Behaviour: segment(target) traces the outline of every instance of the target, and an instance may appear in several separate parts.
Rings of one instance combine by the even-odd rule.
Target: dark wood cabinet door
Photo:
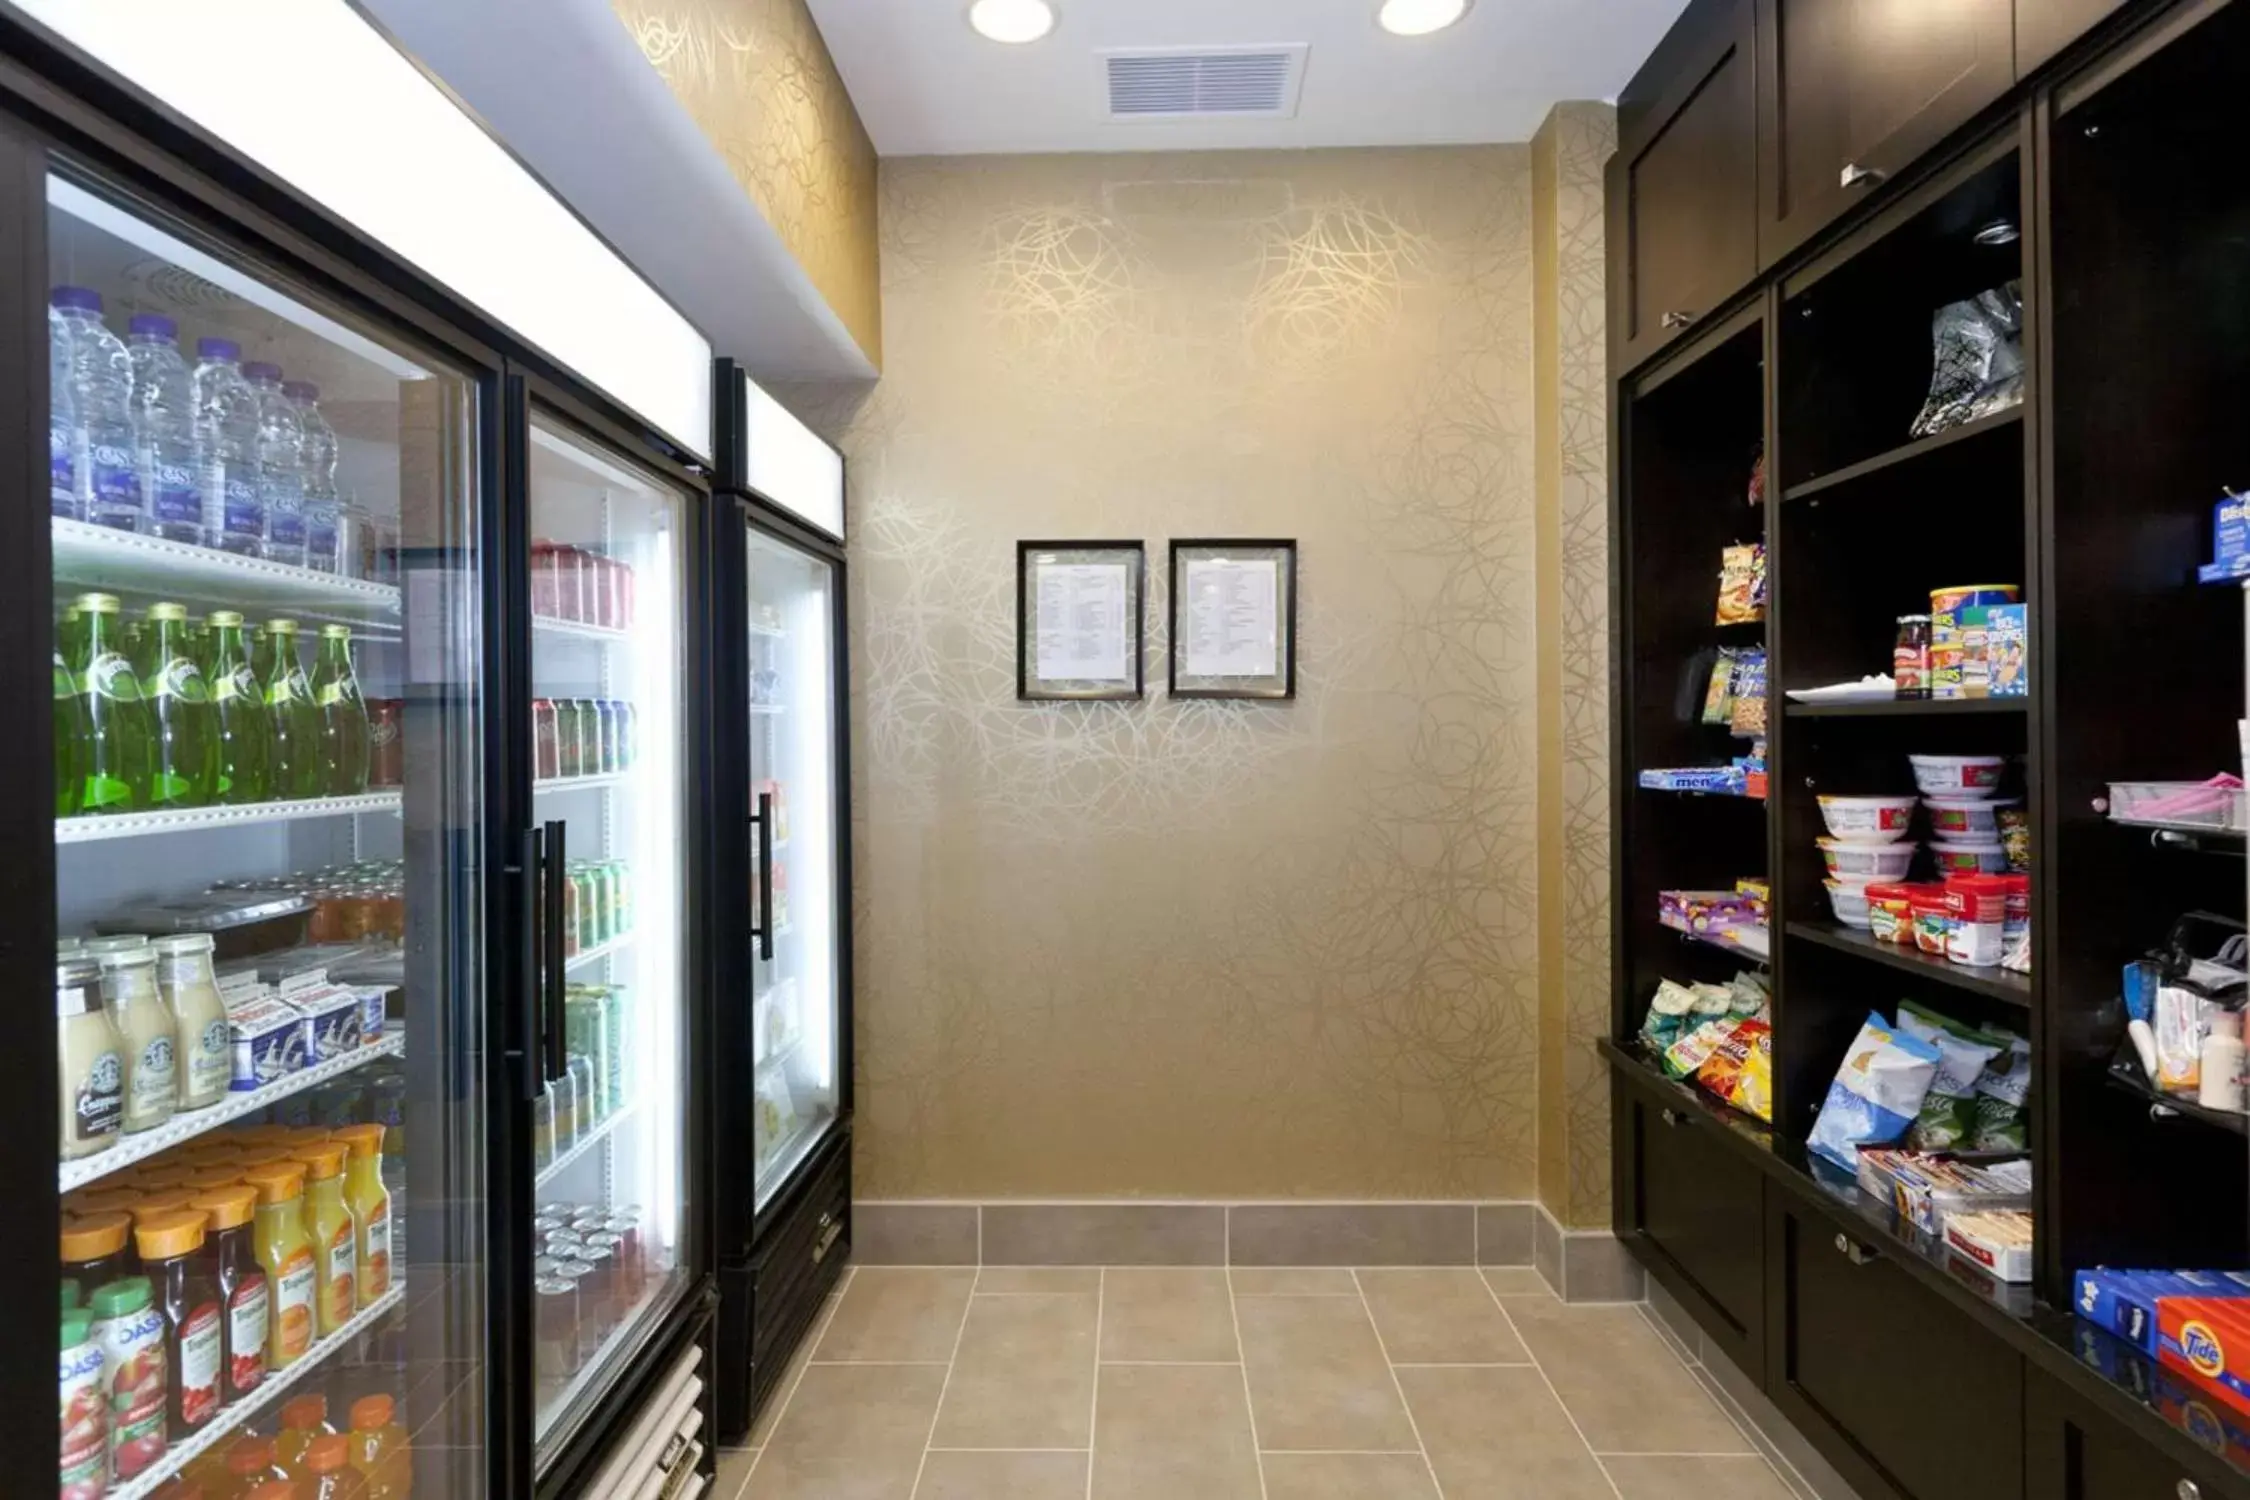
[[[2016,0],[2016,76],[2024,77],[2056,56],[2061,50],[2125,4],[2125,0]]]
[[[2024,1361],[2014,1350],[1819,1208],[1779,1190],[1768,1191],[1766,1265],[1769,1282],[1765,1391],[1776,1406],[1863,1496],[1921,1500],[2024,1500],[2023,1411]],[[1977,1417],[1970,1426],[1933,1419],[1927,1399],[1934,1378],[1973,1402]]]
[[[1752,6],[1745,0],[1725,0],[1693,9],[1642,73],[1653,86],[1646,97],[1620,99],[1620,152],[1612,175],[1613,233],[1619,241],[1618,368],[1635,366],[1746,286],[1756,276],[1756,117]]]
[[[2027,1494],[2042,1500],[2177,1500],[2200,1491],[2179,1488],[2188,1477],[2109,1415],[2052,1376],[2033,1371],[2025,1389]]]
[[[1714,1343],[1755,1380],[1762,1365],[1762,1175],[1714,1137],[1721,1128],[1695,1110],[1663,1104],[1641,1090],[1619,1083],[1613,1122],[1615,1138],[1630,1156],[1631,1187],[1623,1202],[1621,1233],[1638,1243],[1644,1264],[1691,1314]]]
[[[1760,0],[1756,28],[1760,60],[1759,123],[1761,206],[1758,247],[1761,266],[1769,267],[2007,92],[2014,80],[2014,0]]]

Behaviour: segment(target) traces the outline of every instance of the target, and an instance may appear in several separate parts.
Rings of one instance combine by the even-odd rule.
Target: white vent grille
[[[1288,118],[1296,114],[1307,50],[1305,43],[1237,48],[1174,50],[1138,49],[1103,52],[1111,121],[1223,117],[1244,118]]]

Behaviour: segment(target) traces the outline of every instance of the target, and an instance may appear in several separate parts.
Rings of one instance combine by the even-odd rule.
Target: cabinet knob
[[[1835,1246],[1853,1265],[1866,1265],[1878,1258],[1875,1251],[1852,1240],[1847,1234],[1840,1232],[1835,1237]]]
[[[1660,319],[1661,326],[1666,329],[1678,329],[1687,327],[1696,320],[1697,314],[1691,311],[1675,310],[1662,313]]]
[[[1880,183],[1886,174],[1880,170],[1855,163],[1845,163],[1840,172],[1840,187],[1849,188]]]
[[[2192,1479],[2180,1479],[2174,1489],[2178,1500],[2200,1500],[2200,1488]]]
[[[1677,1128],[1683,1121],[1683,1116],[1674,1109],[1667,1107],[1660,1110],[1660,1115],[1664,1123],[1669,1127]]]

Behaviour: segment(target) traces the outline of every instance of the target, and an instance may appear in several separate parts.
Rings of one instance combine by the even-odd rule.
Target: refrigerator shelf
[[[624,783],[632,773],[621,772],[586,776],[535,779],[534,790],[538,795],[610,788]]]
[[[766,703],[752,702],[749,706],[750,712],[754,715],[781,715],[785,710],[784,705],[777,703]]]
[[[224,1124],[385,1057],[404,1055],[404,1029],[394,1029],[372,1044],[286,1076],[255,1090],[229,1093],[216,1105],[176,1118],[155,1129],[123,1138],[118,1144],[96,1155],[59,1164],[59,1189],[65,1193],[98,1181],[132,1164],[203,1135]]]
[[[57,517],[51,519],[54,574],[60,596],[62,585],[237,610],[255,618],[284,614],[304,620],[369,626],[394,636],[400,629],[401,589],[395,585],[355,579]]]
[[[628,1345],[647,1339],[660,1325],[660,1321],[647,1317],[652,1308],[676,1288],[678,1276],[661,1276],[651,1273],[650,1285],[564,1386],[541,1398],[536,1426],[540,1443],[546,1444],[558,1416],[573,1409],[591,1388],[615,1379],[618,1369],[617,1357]]]
[[[353,796],[287,800],[254,804],[109,815],[90,815],[55,820],[55,838],[57,845],[334,817],[401,811],[403,795],[396,789]]]
[[[395,1277],[389,1292],[358,1313],[336,1333],[317,1339],[306,1353],[286,1369],[269,1372],[253,1396],[223,1409],[201,1433],[170,1446],[163,1457],[128,1483],[111,1487],[102,1500],[141,1500],[204,1453],[212,1449],[271,1408],[276,1399],[312,1371],[341,1352],[404,1299],[404,1279]]]
[[[631,638],[629,631],[568,620],[557,617],[534,615],[531,621],[536,634],[610,644],[621,643]]]
[[[535,1189],[544,1189],[568,1168],[604,1141],[621,1125],[631,1118],[638,1108],[637,1104],[628,1103],[601,1122],[589,1133],[560,1155],[547,1167],[536,1174]]]
[[[564,966],[566,970],[573,969],[610,957],[633,944],[634,933],[628,932],[597,945],[566,956]]]
[[[776,640],[788,639],[788,632],[784,627],[766,625],[753,621],[747,623],[748,633],[754,636]]]

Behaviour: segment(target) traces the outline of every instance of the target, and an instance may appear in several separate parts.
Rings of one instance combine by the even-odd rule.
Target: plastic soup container
[[[1914,942],[1911,906],[1911,898],[1916,888],[1906,883],[1893,881],[1876,881],[1865,887],[1871,935],[1880,941],[1911,946]]]
[[[1943,889],[1938,887],[1923,887],[1915,890],[1910,898],[1913,940],[1919,951],[1934,955],[1944,955],[1947,951],[1949,912],[1947,897]]]
[[[1945,884],[1948,915],[1947,956],[1955,963],[1976,967],[1997,967],[2003,955],[2008,887],[2005,876],[1974,875],[1954,877]]]

